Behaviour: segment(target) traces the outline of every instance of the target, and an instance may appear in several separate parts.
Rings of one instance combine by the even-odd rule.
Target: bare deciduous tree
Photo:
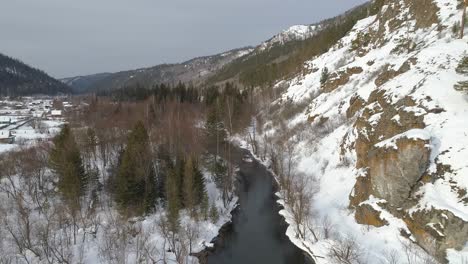
[[[339,239],[334,243],[330,245],[329,250],[329,256],[331,260],[335,263],[346,264],[358,264],[362,263],[360,259],[363,253],[361,249],[355,239],[351,237],[347,237]]]

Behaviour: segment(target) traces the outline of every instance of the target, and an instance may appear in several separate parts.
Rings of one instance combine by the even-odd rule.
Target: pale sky
[[[214,54],[235,48],[258,44],[291,25],[302,24],[310,24],[339,14],[354,6],[367,1],[360,0],[192,0],[0,0],[0,53],[20,59],[28,64],[41,69],[53,76],[59,78],[103,72],[110,72],[152,66],[163,63],[181,62],[195,57]]]

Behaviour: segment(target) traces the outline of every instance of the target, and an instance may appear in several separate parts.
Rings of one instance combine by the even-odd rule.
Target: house
[[[9,124],[7,125],[11,124],[11,117],[7,116],[0,116],[0,124]]]
[[[51,112],[51,116],[54,117],[61,117],[62,115],[62,111],[60,110],[52,110]]]
[[[11,133],[10,131],[4,130],[0,130],[0,144],[13,144],[15,139],[15,138]]]

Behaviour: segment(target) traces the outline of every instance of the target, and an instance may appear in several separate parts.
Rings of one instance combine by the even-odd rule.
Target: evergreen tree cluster
[[[115,184],[116,199],[122,210],[126,210],[130,209],[137,214],[151,211],[156,203],[157,194],[156,177],[150,149],[147,131],[142,122],[138,122],[128,136],[128,141],[126,147],[121,154],[119,166]]]
[[[180,152],[173,159],[162,145],[157,153],[153,153],[146,128],[142,122],[137,122],[128,135],[126,144],[120,153],[118,164],[114,174],[110,179],[110,190],[120,211],[127,217],[143,215],[153,212],[158,203],[166,207],[168,217],[175,231],[178,225],[179,211],[185,208],[192,217],[206,219],[209,215],[209,204],[203,175],[200,169],[199,157]],[[80,201],[88,194],[94,195],[98,189],[88,185],[99,183],[89,178],[90,174],[85,170],[81,153],[70,126],[64,125],[61,131],[53,140],[53,146],[49,154],[49,166],[58,175],[58,189],[64,200],[74,210],[80,210]],[[87,129],[86,134],[86,141],[84,148],[93,148],[87,145],[95,143],[96,137],[93,130]]]
[[[173,230],[177,229],[179,214],[180,209],[187,209],[191,216],[197,218],[201,216],[202,218],[206,219],[208,215],[208,196],[206,191],[204,178],[199,168],[198,161],[195,157],[190,156],[186,158],[182,156],[178,156],[174,165],[169,169],[166,181],[166,195],[165,199],[167,205],[168,219],[172,226]]]
[[[158,200],[165,205],[168,212],[168,216],[173,224],[177,222],[179,210],[183,209],[187,209],[192,216],[196,216],[202,203],[207,199],[203,175],[199,168],[198,158],[190,155],[187,157],[181,153],[173,160],[162,147],[160,149],[159,158],[155,159],[156,155],[151,152],[150,145],[147,132],[142,122],[137,122],[134,128],[129,134],[127,144],[121,155],[118,170],[114,184],[114,189],[116,200],[122,210],[132,215],[141,215],[145,213],[150,213],[155,207]],[[158,165],[158,174],[154,169]]]
[[[103,96],[109,96],[119,101],[138,101],[145,100],[153,96],[157,103],[158,102],[174,101],[191,103],[198,103],[201,99],[201,95],[198,89],[191,85],[187,85],[183,83],[180,83],[174,86],[165,84],[160,84],[154,85],[150,87],[139,84],[131,86],[127,86],[116,90],[99,92],[98,95]]]

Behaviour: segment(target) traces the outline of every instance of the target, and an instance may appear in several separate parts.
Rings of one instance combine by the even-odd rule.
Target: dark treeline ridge
[[[246,57],[242,57],[227,65],[217,74],[210,79],[208,83],[216,83],[238,77],[240,84],[246,87],[252,87],[270,85],[279,80],[287,78],[299,72],[303,69],[304,62],[327,51],[351,30],[358,21],[371,15],[375,15],[381,8],[383,4],[384,0],[375,0],[375,1],[359,6],[349,11],[343,15],[317,23],[321,27],[320,31],[314,36],[308,39],[291,41],[284,44],[277,44],[267,50],[254,52],[253,54]]]
[[[221,99],[225,100],[228,96],[234,98],[239,102],[243,102],[248,98],[250,90],[246,89],[240,90],[235,84],[228,82],[223,85],[213,85],[205,87],[196,87],[192,85],[188,85],[180,82],[176,85],[162,84],[157,84],[149,87],[138,83],[132,86],[128,86],[115,90],[100,91],[97,95],[103,97],[109,97],[116,101],[142,101],[150,98],[154,101],[158,103],[173,101],[194,104],[203,103],[209,106],[213,105],[217,100]]]
[[[119,89],[101,91],[96,94],[99,96],[107,96],[118,101],[139,101],[148,99],[149,97],[153,97],[158,102],[176,100],[180,102],[186,102],[193,103],[200,102],[201,99],[199,89],[191,85],[187,85],[183,83],[179,83],[176,85],[160,84],[156,84],[152,86],[144,85],[140,83],[123,87]]]
[[[11,96],[9,97],[32,95],[38,94],[53,95],[60,93],[67,93],[71,90],[65,84],[49,76],[43,71],[33,68],[16,59],[0,54],[0,96]]]

